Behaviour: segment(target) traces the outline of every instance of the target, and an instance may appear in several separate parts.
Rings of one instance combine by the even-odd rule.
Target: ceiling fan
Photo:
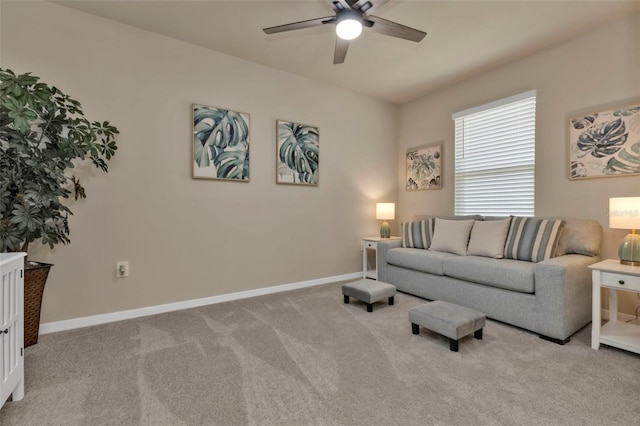
[[[296,22],[262,29],[265,33],[271,34],[331,24],[336,24],[336,40],[333,64],[339,64],[344,62],[350,42],[361,34],[363,27],[367,27],[376,32],[386,35],[412,41],[419,42],[426,36],[425,32],[371,15],[375,11],[390,0],[326,0],[335,12],[335,16],[331,16]]]

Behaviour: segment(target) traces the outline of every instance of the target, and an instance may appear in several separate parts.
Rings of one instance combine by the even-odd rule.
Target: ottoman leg
[[[349,296],[348,295],[344,295],[344,302],[345,304],[349,304],[350,302]]]
[[[412,334],[416,335],[419,334],[419,325],[414,323],[412,323]]]
[[[483,336],[483,330],[482,328],[480,329],[475,331],[474,333],[474,337],[479,340],[482,340]]]
[[[388,298],[388,304],[390,305],[394,305],[394,296],[392,296]]]
[[[367,306],[367,312],[372,312],[373,310],[373,305],[370,303],[368,303]]]
[[[450,346],[450,350],[456,352],[458,352],[458,340],[449,338]]]

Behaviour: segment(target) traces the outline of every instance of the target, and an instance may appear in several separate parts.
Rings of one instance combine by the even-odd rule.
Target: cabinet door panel
[[[20,392],[14,393],[14,400],[21,399],[23,394],[23,380],[24,376],[23,357],[23,332],[22,328],[23,296],[23,282],[22,257],[13,261],[0,263],[0,405],[4,404],[10,395],[19,388]]]

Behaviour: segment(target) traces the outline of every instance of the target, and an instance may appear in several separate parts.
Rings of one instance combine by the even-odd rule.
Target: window
[[[455,215],[477,214],[495,216],[506,216],[510,215],[527,216],[534,216],[535,119],[536,91],[534,90],[453,114],[455,122]]]

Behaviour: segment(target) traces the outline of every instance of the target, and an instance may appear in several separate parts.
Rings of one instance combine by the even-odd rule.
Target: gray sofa
[[[562,227],[556,240],[557,248],[555,256],[538,262],[457,254],[421,248],[403,248],[401,240],[377,243],[378,280],[396,285],[397,290],[431,300],[442,300],[471,308],[485,313],[487,317],[535,332],[543,338],[561,344],[567,343],[572,335],[591,321],[591,273],[587,266],[600,260],[599,256],[602,233],[602,226],[595,220],[568,218],[553,218],[563,220]],[[469,217],[450,217],[449,219],[469,219]],[[415,222],[426,217],[414,217]],[[477,220],[484,220],[480,217],[473,218]]]

